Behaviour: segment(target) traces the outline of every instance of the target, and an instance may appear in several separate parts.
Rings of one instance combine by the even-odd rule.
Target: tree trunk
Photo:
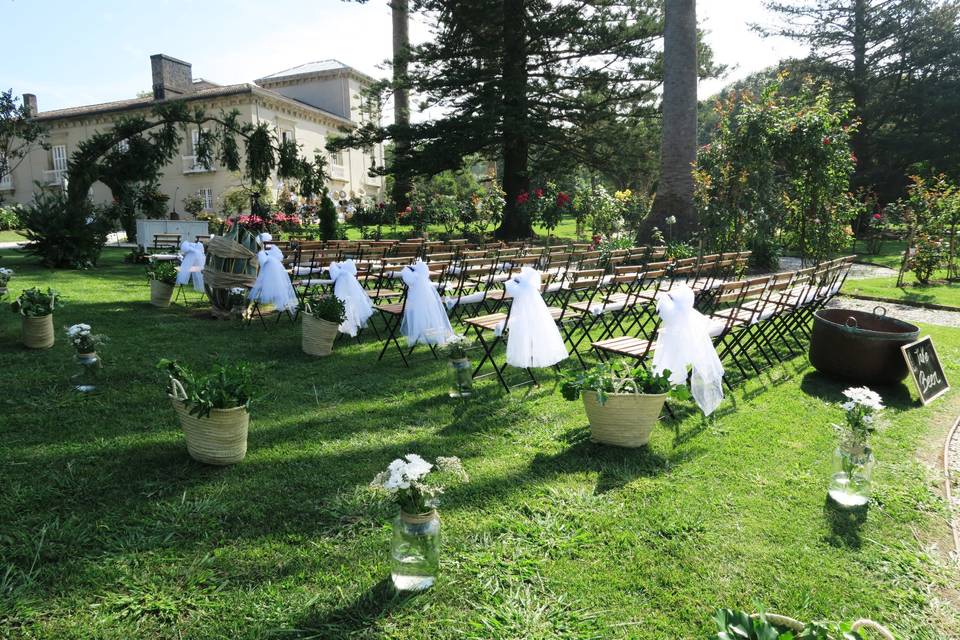
[[[697,82],[698,78],[696,13],[695,0],[665,0],[664,52],[664,78],[662,108],[662,134],[659,184],[650,215],[643,230],[647,236],[653,226],[665,231],[665,219],[670,216],[677,218],[673,229],[674,237],[687,240],[697,226],[694,205],[694,183],[692,170],[696,160],[697,142]]]
[[[410,123],[410,113],[408,88],[409,34],[409,0],[391,0],[390,5],[392,13],[393,39],[393,78],[394,122],[398,131],[395,141],[395,154],[394,165],[401,168],[395,169],[393,189],[391,196],[399,211],[409,206],[409,194],[412,184],[406,159],[409,152],[409,144],[406,131]]]
[[[502,222],[494,235],[499,239],[514,239],[530,237],[532,233],[532,223],[517,205],[517,196],[529,188],[528,162],[529,144],[527,125],[527,96],[528,86],[526,32],[526,15],[523,0],[503,0],[503,40],[504,46],[502,68],[503,129],[502,135],[503,153],[503,167],[502,186],[505,193],[506,203]]]
[[[851,146],[857,159],[856,171],[854,181],[855,185],[860,186],[871,184],[869,163],[871,155],[867,146],[868,135],[866,117],[869,86],[869,72],[866,61],[868,20],[867,11],[867,0],[854,0],[853,49],[853,73],[850,87],[854,106],[852,115],[860,121],[860,125],[851,137]]]

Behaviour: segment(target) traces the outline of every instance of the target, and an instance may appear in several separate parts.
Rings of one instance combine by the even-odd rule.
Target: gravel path
[[[854,263],[851,268],[847,279],[865,279],[897,276],[898,270],[876,265]],[[780,259],[780,271],[794,271],[802,268],[800,259],[795,257],[784,257]]]
[[[960,312],[956,311],[936,310],[904,305],[888,302],[878,302],[853,298],[841,295],[834,298],[828,303],[829,307],[849,309],[853,310],[871,312],[879,305],[884,307],[889,316],[909,322],[916,323],[934,324],[949,327],[960,328]]]

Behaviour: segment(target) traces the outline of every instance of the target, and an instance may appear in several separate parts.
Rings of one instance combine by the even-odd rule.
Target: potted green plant
[[[8,268],[0,267],[0,297],[4,296],[7,292],[8,283],[14,274],[13,270]]]
[[[828,491],[828,495],[832,502],[842,508],[859,508],[866,505],[870,498],[872,471],[875,463],[872,450],[868,445],[868,437],[874,429],[877,416],[884,408],[881,396],[867,387],[851,387],[842,392],[848,400],[840,405],[845,413],[845,422],[841,425],[834,425],[841,440],[833,452],[831,481]]]
[[[439,497],[445,489],[438,482],[438,478],[452,479],[461,482],[469,482],[469,478],[458,457],[437,457],[435,466],[416,454],[407,454],[404,458],[394,459],[386,470],[379,473],[371,483],[371,488],[380,492],[386,492],[399,507],[399,512],[394,520],[391,550],[391,577],[396,589],[402,591],[422,591],[433,585],[439,570],[439,543],[440,521],[436,509]]]
[[[317,356],[328,356],[332,351],[333,344],[337,336],[339,326],[345,319],[345,304],[334,295],[311,290],[305,296],[300,308],[302,319],[302,349],[304,353]]]
[[[688,396],[686,387],[672,385],[669,380],[670,370],[655,374],[639,366],[632,366],[626,359],[611,363],[601,363],[587,370],[566,375],[560,387],[561,392],[566,400],[574,401],[582,397],[594,441],[625,447],[641,447],[646,445],[668,395],[683,398]]]
[[[472,344],[464,335],[455,335],[439,346],[440,352],[447,357],[451,380],[451,385],[448,395],[452,398],[463,398],[472,395],[473,368],[467,353]]]
[[[894,640],[892,633],[880,624],[866,619],[858,620],[852,623],[832,624],[804,623],[789,617],[767,613],[753,614],[721,608],[713,618],[717,626],[717,633],[710,636],[711,640],[867,640],[862,630],[870,629],[886,640]]]
[[[52,347],[55,341],[53,318],[53,312],[58,308],[63,306],[63,300],[58,292],[49,288],[44,292],[37,288],[24,290],[11,306],[13,311],[20,314],[22,319],[22,340],[25,346],[34,349],[44,349]]]
[[[215,365],[209,372],[198,373],[174,360],[162,359],[156,366],[167,374],[171,400],[184,432],[188,452],[195,460],[212,465],[227,465],[239,462],[246,456],[249,423],[249,407],[256,390],[256,372],[252,365],[244,362]]]
[[[172,261],[153,261],[146,269],[147,276],[151,287],[151,305],[162,308],[169,307],[175,286],[177,275],[177,270]]]

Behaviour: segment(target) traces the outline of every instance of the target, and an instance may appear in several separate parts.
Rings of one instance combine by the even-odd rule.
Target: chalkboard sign
[[[926,405],[950,389],[930,336],[926,336],[918,341],[901,347],[908,366],[919,392],[922,404]]]

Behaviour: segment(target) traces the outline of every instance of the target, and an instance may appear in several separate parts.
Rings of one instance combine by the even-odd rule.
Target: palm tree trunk
[[[673,228],[676,238],[686,239],[697,227],[694,205],[694,183],[692,169],[696,160],[697,140],[697,83],[698,77],[696,7],[695,0],[665,0],[664,52],[664,78],[662,108],[662,134],[659,184],[650,216],[645,227],[646,234],[654,226],[665,229],[664,219],[673,215],[677,221]]]
[[[409,0],[391,0],[390,4],[392,15],[393,39],[393,78],[394,122],[397,128],[397,135],[395,139],[395,164],[398,168],[394,171],[394,182],[391,197],[400,211],[409,204],[409,194],[412,183],[406,160],[409,150],[409,143],[405,133],[410,121],[410,113],[408,88],[409,32]]]

